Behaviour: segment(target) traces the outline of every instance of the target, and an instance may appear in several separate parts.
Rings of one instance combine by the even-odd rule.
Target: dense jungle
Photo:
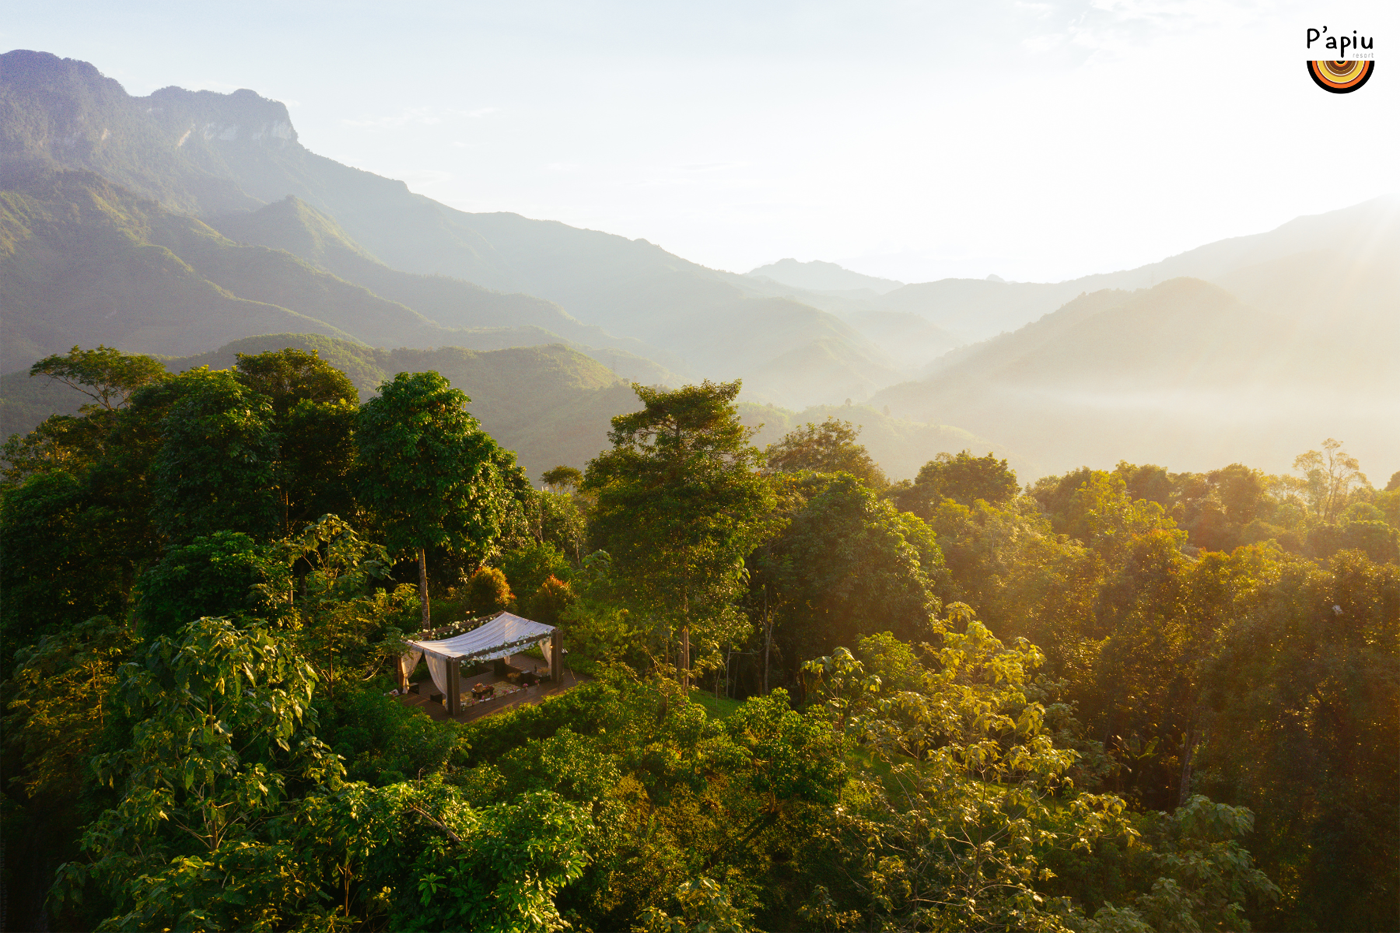
[[[6,441],[0,503],[3,681],[4,924],[8,930],[758,930],[1020,931],[1391,930],[1400,922],[1400,473],[1374,484],[1337,439],[1321,439],[1280,476],[1234,462],[1200,474],[1126,462],[1023,482],[994,454],[940,453],[908,480],[890,481],[843,419],[799,425],[762,450],[738,415],[739,382],[705,382],[674,389],[634,384],[635,410],[613,418],[607,451],[545,471],[540,489],[471,414],[471,400],[437,372],[398,372],[364,400],[348,376],[303,348],[239,354],[233,368],[171,372],[153,356],[79,347],[35,362],[31,374],[84,392],[87,404]],[[505,610],[560,628],[579,685],[550,699],[465,723],[431,718],[391,697],[405,637]]]

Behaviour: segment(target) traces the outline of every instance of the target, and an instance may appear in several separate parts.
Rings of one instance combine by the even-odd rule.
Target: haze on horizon
[[[956,276],[1050,281],[1138,266],[1220,238],[1262,232],[1301,214],[1329,211],[1400,189],[1395,150],[1400,93],[1386,71],[1357,95],[1327,95],[1305,80],[1303,31],[1321,23],[1375,37],[1378,61],[1400,34],[1398,10],[1374,0],[1334,4],[1104,0],[1081,2],[810,4],[652,6],[633,3],[512,5],[420,3],[406,14],[377,3],[241,4],[239,14],[169,2],[100,4],[83,0],[14,7],[0,26],[0,44],[87,60],[137,95],[168,85],[224,91],[247,87],[288,104],[304,145],[333,159],[408,182],[412,189],[465,211],[506,211],[649,240],[698,263],[740,272],[787,257],[833,261],[862,273],[913,282]]]

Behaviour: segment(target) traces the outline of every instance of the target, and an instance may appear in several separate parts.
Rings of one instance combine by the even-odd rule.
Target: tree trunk
[[[681,631],[681,655],[682,683],[684,690],[688,693],[690,686],[690,635],[688,625]]]
[[[769,692],[769,674],[770,652],[772,637],[772,625],[768,602],[767,585],[764,589],[764,634],[763,693],[766,697]]]
[[[428,590],[428,583],[426,567],[426,556],[424,548],[420,548],[418,558],[419,580],[419,589],[422,617],[422,628],[426,631],[431,628],[431,623]]]
[[[1178,807],[1184,806],[1190,797],[1190,789],[1192,773],[1192,766],[1194,751],[1198,743],[1195,717],[1189,725],[1183,743],[1182,766],[1180,776],[1180,784],[1178,800]]]

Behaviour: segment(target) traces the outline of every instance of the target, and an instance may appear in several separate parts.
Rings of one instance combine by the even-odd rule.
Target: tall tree
[[[238,354],[237,377],[240,384],[266,398],[272,406],[273,424],[281,440],[275,482],[278,509],[283,535],[292,535],[327,513],[350,515],[354,508],[350,479],[355,456],[354,432],[359,396],[348,376],[319,358],[317,352],[288,348],[254,355]]]
[[[820,425],[809,423],[792,431],[766,449],[765,455],[769,469],[776,472],[795,472],[806,470],[825,473],[844,472],[849,473],[871,488],[881,489],[888,485],[888,479],[863,446],[855,442],[860,430],[846,421],[830,417]]]
[[[741,383],[706,383],[673,391],[632,386],[645,407],[642,411],[613,418],[610,439],[615,447],[589,463],[583,489],[598,496],[591,529],[596,545],[609,552],[635,606],[664,633],[667,650],[677,630],[685,643],[692,633],[698,638],[703,664],[714,664],[724,646],[740,639],[743,625],[733,603],[744,587],[744,560],[764,534],[775,499],[768,483],[757,471],[762,455],[748,442],[753,431],[740,424],[734,402]]]
[[[271,537],[278,522],[274,484],[280,438],[273,429],[271,405],[264,397],[243,387],[230,371],[211,371],[206,367],[185,373],[167,384],[178,389],[179,396],[159,424],[163,443],[151,466],[156,523],[169,542],[182,544],[217,531],[239,531],[264,540]]]
[[[998,460],[991,452],[981,457],[973,457],[967,449],[956,454],[942,453],[921,467],[915,481],[915,486],[927,486],[942,496],[969,506],[979,498],[994,504],[1004,504],[1016,495],[1019,488],[1015,472],[1010,469],[1004,459]]]
[[[772,640],[780,649],[789,677],[796,675],[801,663],[874,632],[887,631],[915,643],[931,636],[930,621],[939,604],[935,587],[947,576],[942,555],[929,527],[915,515],[902,513],[852,476],[805,473],[783,478],[777,514],[784,520],[784,527],[750,555],[750,603],[773,629]],[[766,657],[771,647],[766,636],[763,646]]]
[[[1373,564],[1355,551],[1343,551],[1323,566],[1302,559],[1283,562],[1253,597],[1229,607],[1230,622],[1219,633],[1216,651],[1199,672],[1211,726],[1201,749],[1200,786],[1213,796],[1255,810],[1260,838],[1251,846],[1284,890],[1277,912],[1260,918],[1261,930],[1395,930],[1400,902],[1400,738],[1400,566]]]
[[[149,356],[127,354],[101,345],[94,350],[83,350],[76,345],[66,355],[55,354],[36,362],[30,369],[30,376],[45,375],[52,381],[62,382],[94,400],[83,407],[84,414],[94,411],[113,411],[124,406],[138,389],[168,377],[163,363]]]
[[[510,487],[520,479],[512,457],[501,449],[464,408],[470,399],[436,372],[401,373],[380,388],[380,395],[362,406],[356,428],[360,454],[358,482],[359,500],[372,508],[382,523],[390,552],[415,551],[418,562],[422,626],[430,627],[426,550],[431,547],[466,553],[474,564],[488,556],[515,504]]]
[[[1323,522],[1332,523],[1348,503],[1350,491],[1353,486],[1370,487],[1369,479],[1361,472],[1358,460],[1342,450],[1340,441],[1329,438],[1322,443],[1323,451],[1311,450],[1295,458],[1293,469],[1305,475],[1306,490],[1314,512]]]

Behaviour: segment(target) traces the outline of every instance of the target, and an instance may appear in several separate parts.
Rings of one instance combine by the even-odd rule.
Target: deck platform
[[[544,681],[532,687],[517,687],[491,671],[469,675],[464,671],[461,678],[463,696],[459,713],[454,717],[456,721],[465,723],[505,710],[541,702],[548,697],[560,694],[589,679],[577,676],[566,668],[559,683]],[[442,697],[429,677],[411,685],[408,693],[395,698],[400,704],[420,710],[436,721],[450,718]],[[516,669],[537,670],[547,674],[547,669],[540,660],[528,656],[514,655],[507,662]],[[492,698],[475,701],[471,698],[471,687],[477,684],[496,686],[497,694]]]

